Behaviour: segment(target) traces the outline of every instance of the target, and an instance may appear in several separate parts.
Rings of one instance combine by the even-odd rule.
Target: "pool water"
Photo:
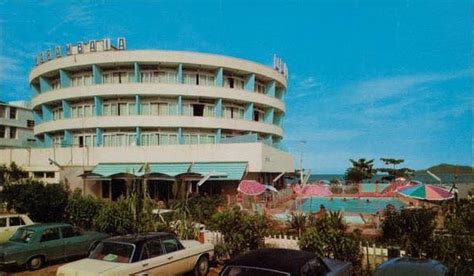
[[[396,209],[400,209],[406,205],[400,201],[392,198],[346,198],[345,202],[342,198],[334,198],[332,199],[324,197],[314,197],[305,199],[298,209],[305,212],[318,212],[320,209],[320,204],[324,205],[327,210],[334,211],[338,211],[356,213],[371,214],[375,214],[377,211],[385,209],[388,204],[392,204]],[[370,201],[367,203],[367,199]]]

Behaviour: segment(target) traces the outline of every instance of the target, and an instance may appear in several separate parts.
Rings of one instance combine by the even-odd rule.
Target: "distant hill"
[[[442,164],[438,164],[440,165],[433,166],[429,168],[425,170],[421,170],[416,172],[419,173],[426,173],[426,170],[428,170],[433,173],[436,174],[473,174],[474,172],[474,167],[466,166],[462,165]]]

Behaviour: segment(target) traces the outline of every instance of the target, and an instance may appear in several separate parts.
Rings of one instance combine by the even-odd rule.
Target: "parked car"
[[[95,246],[101,240],[109,236],[106,234],[95,232],[83,232],[75,228],[69,224],[57,223],[50,223],[46,224],[36,224],[19,228],[7,243],[0,244],[0,266],[15,265],[21,266],[26,264],[27,268],[31,270],[35,270],[41,268],[44,263],[48,261],[62,258],[87,255]]]
[[[175,275],[193,271],[195,275],[206,275],[209,269],[209,261],[214,257],[214,245],[207,243],[203,244],[194,240],[188,240],[180,241],[172,234],[164,232],[120,236],[110,238],[103,240],[87,258],[61,266],[57,271],[57,275],[61,276],[78,275],[129,275],[139,273],[145,275]]]
[[[411,275],[415,276],[416,275],[443,276],[448,274],[448,268],[444,265],[438,261],[434,260],[419,259],[415,258],[405,257],[400,257],[392,259],[386,261],[377,267],[375,274],[377,276],[405,275],[409,276]]]
[[[0,214],[0,243],[6,242],[16,231],[16,230],[22,226],[34,224],[32,220],[26,215],[22,214]]]
[[[281,249],[260,249],[251,251],[232,260],[224,266],[219,275],[224,276],[264,275],[274,276],[287,275],[352,275],[352,266],[350,262],[346,262],[325,258],[321,258],[313,253],[299,250]]]

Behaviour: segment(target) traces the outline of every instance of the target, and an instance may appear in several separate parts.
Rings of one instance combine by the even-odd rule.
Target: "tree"
[[[357,160],[349,159],[350,163],[351,161],[352,167],[348,169],[347,170],[345,174],[345,179],[349,182],[355,183],[359,183],[363,181],[364,179],[368,179],[372,178],[375,174],[377,170],[374,170],[373,165],[374,160],[373,159],[369,160],[364,159],[366,158],[362,158]]]
[[[352,262],[355,272],[360,272],[361,266],[360,232],[348,233],[346,232],[347,226],[343,221],[342,216],[340,212],[329,212],[329,216],[324,216],[315,220],[311,220],[311,227],[308,227],[300,239],[299,244],[302,250],[313,252],[321,256],[333,258],[339,260]]]
[[[411,169],[407,168],[403,168],[397,169],[396,166],[403,163],[405,161],[402,159],[384,158],[380,158],[381,161],[385,163],[385,165],[390,166],[392,167],[380,168],[379,168],[375,171],[386,173],[389,175],[382,178],[385,180],[391,181],[395,179],[400,177],[407,178],[412,178],[414,175],[415,171]]]
[[[0,197],[7,205],[7,209],[12,209],[19,213],[28,213],[34,222],[61,222],[66,220],[65,211],[68,201],[68,187],[62,184],[46,184],[40,181],[29,179],[27,179],[18,184],[9,184],[5,185]]]
[[[69,198],[68,205],[66,210],[69,221],[74,225],[83,229],[87,230],[91,230],[95,219],[104,205],[104,202],[90,195],[82,195],[82,192],[78,187]]]
[[[436,213],[432,210],[424,208],[418,209],[404,209],[400,211],[392,210],[387,208],[385,212],[385,218],[382,224],[382,242],[394,246],[400,246],[405,249],[408,256],[419,258],[424,254],[430,252],[433,244],[433,235],[436,224],[435,219]]]
[[[264,238],[269,232],[269,225],[270,221],[262,215],[252,215],[244,213],[237,208],[233,208],[231,209],[227,209],[220,213],[216,213],[213,217],[214,222],[218,230],[222,233],[227,253],[232,257],[240,254],[248,250],[253,250],[262,247],[264,243]]]
[[[4,165],[6,164],[0,165],[0,186],[6,185],[9,184],[16,184],[27,179],[29,174],[25,171],[14,162],[13,162],[8,166]]]

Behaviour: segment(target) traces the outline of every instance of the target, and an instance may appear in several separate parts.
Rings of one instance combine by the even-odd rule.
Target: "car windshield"
[[[10,239],[10,241],[17,242],[25,243],[29,243],[32,239],[33,236],[35,232],[33,230],[27,229],[18,229],[15,233]]]
[[[265,276],[278,276],[289,275],[289,273],[268,269],[244,266],[227,266],[225,270],[222,275],[225,276],[260,276],[264,275]]]
[[[134,252],[135,246],[129,243],[111,242],[101,242],[93,251],[88,258],[94,259],[112,262],[125,263],[129,263],[132,258]]]

